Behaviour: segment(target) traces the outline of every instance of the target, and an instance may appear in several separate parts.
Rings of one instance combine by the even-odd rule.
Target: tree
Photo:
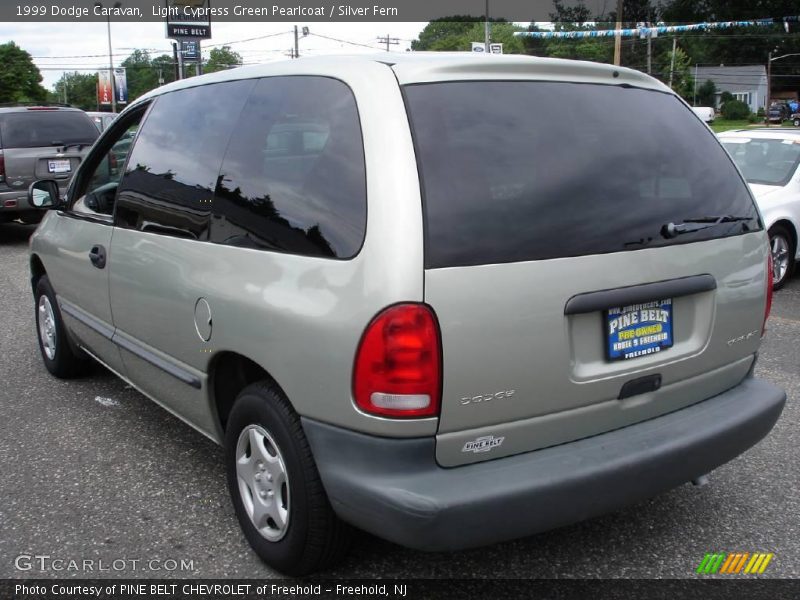
[[[419,35],[417,40],[412,41],[411,49],[415,51],[452,51],[457,50],[463,45],[463,41],[468,32],[474,27],[475,23],[483,23],[483,19],[477,17],[454,15],[455,16],[441,18],[429,22]]]
[[[40,71],[33,62],[30,54],[11,41],[0,46],[0,102],[34,102],[47,100],[47,92],[41,84],[42,78]]]
[[[470,17],[454,16],[430,22],[420,34],[419,39],[412,42],[412,49],[419,51],[470,51],[472,47],[472,42],[483,42],[485,38],[484,19]],[[491,24],[490,37],[492,43],[502,43],[504,53],[511,54],[525,53],[525,42],[513,33],[526,30],[504,20],[490,20]],[[454,19],[468,19],[460,22]]]
[[[228,46],[223,46],[219,48],[214,48],[210,50],[209,59],[205,62],[204,69],[204,73],[210,73],[241,66],[243,61],[241,55],[234,51]]]
[[[127,81],[129,100],[133,100],[150,90],[158,86],[158,75],[153,68],[149,53],[145,50],[135,49],[120,65],[126,69]]]
[[[692,101],[694,88],[694,80],[691,73],[692,67],[692,62],[688,55],[682,48],[678,46],[675,51],[674,67],[672,63],[672,50],[662,53],[660,60],[660,65],[661,79],[668,84],[671,78],[672,83],[672,88],[675,92],[688,101]],[[672,74],[670,78],[670,70],[672,67]]]
[[[696,98],[699,106],[704,106],[715,107],[717,88],[713,81],[709,79],[697,88]]]
[[[97,110],[97,75],[75,72],[70,73],[64,73],[54,86],[53,100],[57,102],[65,102],[78,107],[84,110]]]

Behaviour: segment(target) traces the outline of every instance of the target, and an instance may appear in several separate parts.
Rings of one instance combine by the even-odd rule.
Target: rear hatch
[[[760,341],[765,306],[767,250],[766,237],[750,192],[716,138],[680,100],[668,92],[634,86],[557,81],[475,81],[422,82],[403,89],[415,140],[424,201],[425,229],[425,301],[434,309],[441,327],[443,391],[436,460],[444,466],[454,466],[555,445],[622,427],[693,404],[737,385],[748,373]]]
[[[88,149],[98,136],[98,131],[88,116],[82,111],[40,107],[33,107],[0,115],[0,139],[5,166],[6,185],[14,189],[25,190],[33,182],[39,179],[56,179],[63,188],[71,178]]]

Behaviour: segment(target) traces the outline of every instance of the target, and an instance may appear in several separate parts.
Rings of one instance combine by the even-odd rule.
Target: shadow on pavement
[[[27,244],[29,238],[36,229],[36,225],[27,225],[19,223],[4,223],[0,225],[0,246],[8,246],[12,245],[16,246],[24,244]]]

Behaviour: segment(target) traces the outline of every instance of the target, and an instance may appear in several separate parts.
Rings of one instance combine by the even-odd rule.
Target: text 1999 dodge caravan
[[[72,377],[92,357],[226,449],[229,486],[238,520],[257,555],[285,574],[305,574],[325,567],[345,552],[353,526],[408,547],[430,550],[458,549],[506,540],[585,519],[696,479],[753,446],[771,430],[785,403],[784,392],[752,375],[771,300],[770,254],[761,217],[740,174],[708,128],[666,86],[636,71],[589,63],[521,57],[386,55],[317,58],[243,68],[171,84],[137,100],[102,134],[61,200],[54,182],[38,181],[29,190],[34,205],[52,208],[31,240],[31,266],[39,340],[45,365],[57,377]]]

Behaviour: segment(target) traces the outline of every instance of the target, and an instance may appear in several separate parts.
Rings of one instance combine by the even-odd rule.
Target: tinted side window
[[[306,255],[342,258],[353,257],[360,248],[366,229],[366,186],[362,137],[355,99],[350,89],[342,82],[324,77],[299,76],[266,78],[258,82],[243,112],[224,161],[213,206],[211,239],[217,243]]]
[[[253,83],[249,81],[237,81],[190,88],[166,94],[157,99],[137,138],[121,182],[115,215],[115,224],[122,227],[203,240],[208,239],[208,219],[221,161],[227,144]]]
[[[758,215],[747,188],[713,134],[675,97],[666,93],[618,86],[549,82],[503,82],[487,81],[411,85],[404,89],[413,128],[425,200],[426,236],[426,267],[433,268],[536,260],[635,250],[707,240],[759,229]],[[678,236],[664,236],[664,225],[706,217],[727,215],[741,218],[694,230]]]

